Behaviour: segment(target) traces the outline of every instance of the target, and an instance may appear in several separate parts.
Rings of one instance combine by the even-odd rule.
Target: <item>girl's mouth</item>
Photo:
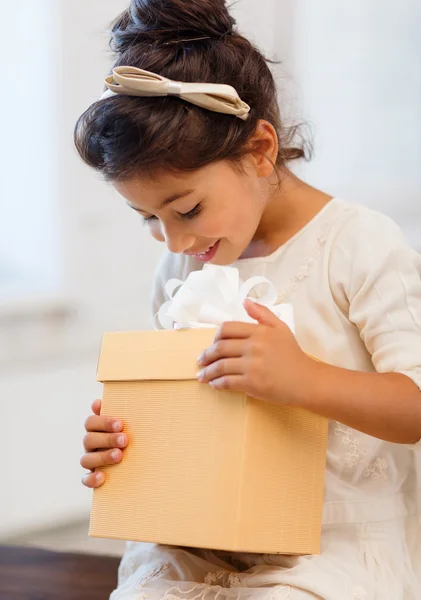
[[[197,260],[200,262],[205,262],[203,263],[209,262],[214,258],[218,250],[220,242],[220,240],[218,240],[214,245],[208,248],[205,252],[195,253],[188,253],[188,255],[192,256]]]

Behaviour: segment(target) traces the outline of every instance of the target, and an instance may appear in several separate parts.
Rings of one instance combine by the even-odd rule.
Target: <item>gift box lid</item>
[[[97,380],[101,382],[122,381],[190,380],[195,379],[199,370],[197,358],[203,349],[211,345],[216,333],[216,329],[196,329],[194,330],[179,330],[108,333],[104,335],[103,343],[98,366]]]

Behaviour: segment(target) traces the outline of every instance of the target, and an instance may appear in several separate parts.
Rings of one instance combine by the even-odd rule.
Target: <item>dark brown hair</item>
[[[297,128],[285,126],[282,122],[279,109],[275,82],[265,57],[253,44],[235,30],[235,20],[230,16],[224,0],[132,0],[130,6],[112,25],[110,46],[115,54],[115,66],[132,66],[155,72],[173,80],[229,84],[236,89],[243,101],[252,106],[248,121],[206,110],[174,97],[159,98],[116,96],[95,102],[78,120],[75,130],[75,145],[83,160],[102,174],[107,181],[123,180],[142,173],[150,173],[162,169],[185,171],[195,170],[217,161],[226,160],[238,163],[250,151],[249,142],[260,119],[268,120],[275,128],[279,139],[278,167],[284,167],[289,161],[305,157],[305,150],[298,144],[293,144]]]

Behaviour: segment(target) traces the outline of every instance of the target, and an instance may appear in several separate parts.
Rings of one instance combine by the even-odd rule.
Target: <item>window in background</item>
[[[0,200],[0,303],[48,295],[59,287],[60,249],[57,238],[56,208],[57,146],[58,131],[57,122],[57,87],[55,70],[58,63],[54,11],[57,7],[52,0],[10,0],[2,4],[2,24],[1,47],[3,88],[0,97],[0,112],[2,119],[2,141],[0,154],[2,170]]]

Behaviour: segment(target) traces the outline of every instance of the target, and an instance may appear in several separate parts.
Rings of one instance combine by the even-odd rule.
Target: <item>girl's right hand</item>
[[[105,482],[105,474],[97,470],[103,467],[120,463],[122,459],[122,450],[127,446],[128,442],[127,436],[123,433],[123,424],[121,420],[103,416],[100,415],[101,407],[101,400],[96,400],[92,406],[93,414],[85,421],[85,428],[87,432],[84,438],[84,447],[86,452],[81,459],[80,463],[83,468],[91,471],[82,478],[83,484],[89,488],[98,488]]]

